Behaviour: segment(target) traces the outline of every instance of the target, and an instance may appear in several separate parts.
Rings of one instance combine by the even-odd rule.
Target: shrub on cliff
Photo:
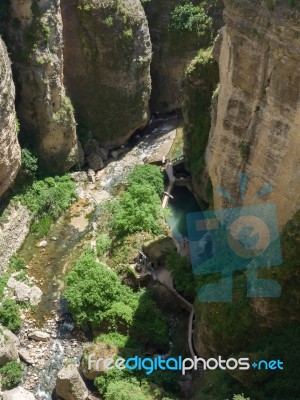
[[[177,32],[184,33],[188,33],[195,34],[199,37],[205,36],[211,29],[212,24],[212,20],[207,14],[203,6],[204,5],[195,5],[190,1],[186,1],[178,5],[177,5],[171,15],[170,29]]]

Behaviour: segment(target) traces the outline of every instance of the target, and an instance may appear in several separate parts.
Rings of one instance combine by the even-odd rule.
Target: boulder
[[[95,171],[97,171],[103,168],[103,162],[101,158],[98,154],[94,153],[93,153],[89,155],[87,159],[89,167],[90,168]]]
[[[36,400],[33,394],[26,390],[22,387],[18,387],[4,392],[3,393],[3,400]]]
[[[13,277],[10,277],[7,284],[8,287],[14,290],[14,295],[15,293],[16,299],[20,302],[30,301],[30,304],[35,305],[39,304],[39,303],[41,299],[42,293],[41,289],[36,286],[32,287],[29,286],[23,282],[18,281],[18,280]]]
[[[44,240],[40,241],[39,243],[37,243],[36,247],[41,248],[42,248],[46,247],[48,243],[47,242],[46,240]]]
[[[34,364],[34,361],[30,354],[28,350],[24,348],[21,348],[19,351],[19,355],[20,359],[26,363],[26,364],[30,365]]]
[[[87,174],[88,174],[89,181],[92,183],[95,183],[95,179],[96,181],[95,176],[96,174],[94,170],[93,169],[89,169]]]
[[[39,304],[40,303],[43,292],[42,291],[39,287],[35,286],[31,288],[30,299],[29,298],[30,304],[34,306]]]
[[[30,334],[29,333],[29,338],[35,341],[40,341],[45,342],[49,340],[50,339],[50,335],[48,333],[41,331],[37,331],[39,330],[35,331]]]
[[[84,171],[78,171],[71,174],[72,179],[76,182],[87,182],[88,180],[88,176],[86,172]]]
[[[97,377],[101,376],[105,371],[103,363],[99,363],[98,368],[96,365],[96,361],[101,358],[114,358],[118,353],[118,348],[112,345],[104,343],[87,343],[84,348],[83,352],[83,356],[81,362],[81,369],[83,373],[84,377],[90,380],[94,380]],[[90,355],[94,355],[93,359],[94,363],[91,363],[91,368],[89,368],[88,361]]]
[[[4,327],[0,326],[0,366],[4,365],[5,364],[10,361],[19,359],[18,358],[18,351],[19,341],[17,337],[10,331]]]
[[[23,282],[21,282],[12,277],[10,277],[7,283],[7,286],[12,289],[13,289],[17,300],[21,302],[28,301],[30,298],[31,288]]]
[[[57,396],[58,396],[64,400],[85,400],[88,396],[89,393],[81,376],[76,365],[68,365],[60,370],[57,377],[56,386],[56,392]]]

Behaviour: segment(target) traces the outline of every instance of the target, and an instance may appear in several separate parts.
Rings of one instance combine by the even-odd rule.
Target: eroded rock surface
[[[39,2],[28,0],[12,0],[11,3],[8,24],[8,41],[14,64],[15,77],[18,90],[18,97],[17,108],[23,133],[27,134],[27,141],[33,146],[38,147],[40,164],[46,171],[54,173],[61,173],[67,170],[80,160],[79,147],[76,135],[76,128],[72,104],[66,94],[63,79],[63,46],[61,12],[59,1],[54,2],[50,0]]]
[[[225,18],[226,26],[222,31],[215,45],[215,56],[219,63],[221,85],[214,113],[206,159],[208,170],[214,188],[221,186],[235,198],[240,199],[238,174],[242,171],[248,174],[248,192],[245,204],[249,202],[265,184],[272,184],[273,192],[267,197],[277,205],[279,221],[281,226],[293,215],[300,205],[300,133],[300,30],[299,21],[300,15],[296,8],[291,8],[285,0],[277,1],[274,10],[267,6],[267,2],[255,1],[234,2],[226,0]],[[226,206],[230,203],[225,199],[215,195],[215,209]]]
[[[17,138],[17,123],[14,103],[15,97],[15,88],[12,78],[11,63],[4,43],[0,36],[0,196],[6,191],[13,182],[20,167],[21,156],[20,147]]]
[[[64,34],[65,79],[67,88],[75,108],[81,134],[86,135],[91,135],[104,147],[118,146],[125,142],[134,131],[145,126],[149,115],[148,103],[151,89],[150,70],[151,53],[152,49],[147,20],[142,6],[139,0],[118,0],[114,2],[106,0],[70,0],[62,3]]]

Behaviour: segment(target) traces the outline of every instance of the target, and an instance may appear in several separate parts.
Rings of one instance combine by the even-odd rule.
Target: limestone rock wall
[[[12,0],[9,13],[9,19],[7,23],[7,37],[14,64],[15,81],[18,89],[17,98],[17,109],[26,142],[38,149],[40,163],[43,169],[52,173],[60,173],[66,171],[79,160],[78,142],[76,135],[76,127],[72,105],[66,93],[63,81],[63,43],[60,1],[45,0],[37,2],[36,0]]]
[[[238,174],[245,171],[248,175],[249,181],[246,203],[252,198],[264,184],[272,184],[273,192],[267,199],[275,202],[281,227],[300,207],[300,39],[299,10],[290,6],[288,2],[281,0],[274,2],[255,0],[241,2],[225,0],[225,25],[215,45],[215,56],[219,63],[220,77],[220,86],[218,100],[214,108],[212,126],[206,156],[208,171],[214,188],[222,185],[234,198],[240,198]],[[215,208],[227,206],[228,201],[214,195]]]
[[[222,0],[216,0],[205,3],[208,15],[213,19],[212,31],[199,40],[195,33],[190,33],[173,32],[170,28],[171,16],[177,5],[183,4],[182,0],[172,0],[166,1],[156,0],[152,0],[144,5],[149,23],[151,38],[153,45],[153,57],[151,67],[151,72],[153,87],[150,104],[151,111],[162,113],[173,111],[181,108],[183,99],[182,86],[186,70],[188,66],[197,54],[200,48],[205,48],[209,46],[211,40],[222,25],[222,14],[223,4]],[[204,3],[203,0],[197,0],[193,2],[196,5]]]
[[[118,146],[125,142],[136,130],[145,126],[149,117],[149,100],[151,88],[150,65],[152,50],[147,20],[142,6],[139,0],[113,1],[105,0],[69,0],[62,3],[62,10],[64,30],[64,41],[65,73],[66,85],[75,108],[81,135],[95,138],[101,146],[108,147]]]
[[[21,156],[20,152],[20,148],[17,137],[16,117],[14,101],[15,99],[15,88],[12,78],[11,63],[9,59],[5,45],[0,36],[0,196],[5,192],[12,183],[19,169]]]

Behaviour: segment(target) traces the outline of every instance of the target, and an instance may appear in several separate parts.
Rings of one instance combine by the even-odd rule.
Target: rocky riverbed
[[[59,377],[60,390],[71,390],[69,383],[75,381],[79,388],[80,396],[93,393],[83,388],[84,384],[78,372],[79,363],[82,353],[82,346],[88,340],[83,333],[76,329],[61,298],[64,287],[64,277],[78,255],[86,245],[93,245],[98,227],[96,218],[93,218],[93,212],[100,203],[113,197],[119,185],[123,182],[128,172],[136,165],[146,162],[151,158],[162,159],[166,151],[171,148],[177,123],[177,116],[154,119],[142,134],[132,138],[128,144],[112,152],[113,156],[103,169],[97,171],[90,169],[73,173],[73,177],[77,185],[78,201],[54,224],[48,236],[37,243],[30,234],[25,241],[20,252],[20,256],[25,259],[29,278],[43,291],[40,303],[32,310],[24,310],[23,325],[18,335],[18,350],[19,356],[25,367],[21,386],[32,394],[36,400],[49,400],[53,398],[58,372],[62,371],[63,377]],[[68,380],[65,376],[72,377]]]

